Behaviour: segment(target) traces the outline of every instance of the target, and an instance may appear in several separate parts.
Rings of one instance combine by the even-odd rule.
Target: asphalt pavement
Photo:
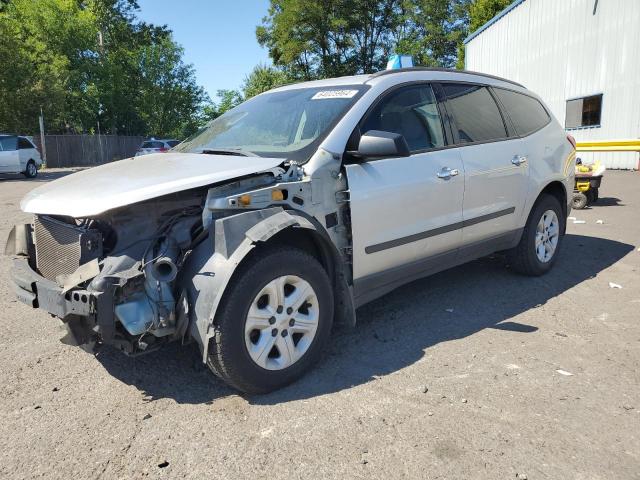
[[[302,380],[273,394],[252,397],[238,395],[202,367],[196,347],[172,347],[134,359],[106,349],[96,356],[59,342],[65,331],[58,320],[16,301],[9,277],[10,258],[0,256],[0,478],[226,478],[270,478],[581,479],[640,479],[640,173],[609,171],[604,178],[597,205],[571,214],[580,224],[570,219],[561,255],[552,273],[536,279],[513,274],[498,257],[489,257],[407,285],[358,310],[357,328],[335,330],[324,360]],[[41,172],[36,180],[0,174],[0,242],[3,246],[11,225],[30,218],[19,210],[19,199],[32,188],[68,172]]]

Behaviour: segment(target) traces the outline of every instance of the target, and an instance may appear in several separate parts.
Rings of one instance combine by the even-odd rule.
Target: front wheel
[[[542,194],[531,211],[521,237],[519,244],[508,253],[511,266],[517,271],[525,275],[538,276],[548,272],[554,264],[557,258],[565,231],[566,220],[559,202],[553,195]]]
[[[210,341],[207,362],[212,371],[232,387],[247,393],[265,393],[282,387],[296,380],[318,360],[329,337],[333,318],[333,296],[330,282],[326,272],[316,258],[301,250],[290,248],[257,250],[251,260],[243,263],[235,274],[218,309],[215,335]]]

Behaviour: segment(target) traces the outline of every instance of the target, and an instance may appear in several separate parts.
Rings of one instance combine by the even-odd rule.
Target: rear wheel
[[[573,193],[572,204],[572,208],[575,209],[583,209],[587,206],[588,202],[588,197],[582,192],[575,192]]]
[[[316,258],[301,250],[285,248],[265,250],[240,266],[228,288],[216,318],[216,332],[209,345],[208,364],[212,371],[233,387],[247,393],[265,393],[282,387],[296,380],[317,361],[329,337],[333,316],[333,297],[328,276]]]
[[[566,220],[559,202],[554,196],[544,194],[538,199],[531,212],[519,243],[509,254],[510,263],[515,270],[526,275],[536,276],[544,274],[551,269],[557,258],[565,231]]]
[[[30,178],[34,178],[36,177],[38,172],[37,167],[34,161],[30,159],[26,166],[25,172],[24,173],[25,177]]]

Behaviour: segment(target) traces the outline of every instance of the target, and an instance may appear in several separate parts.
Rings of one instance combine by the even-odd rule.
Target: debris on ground
[[[461,401],[463,402],[461,403],[467,403],[468,402],[467,399],[463,398]]]
[[[601,221],[600,219],[596,221],[596,224],[602,224],[604,223],[602,219]]]
[[[574,219],[573,224],[584,224],[587,222],[584,220],[575,220]]]
[[[430,389],[426,386],[424,386],[422,391],[424,392],[422,393],[427,393],[429,390]]]
[[[610,282],[609,283],[609,287],[611,288],[622,289],[622,286],[616,283]]]
[[[557,369],[556,372],[562,375],[567,376],[573,376],[573,374],[567,371],[561,369]]]
[[[152,416],[151,414],[146,414],[143,418],[143,420],[147,420],[153,417]]]
[[[452,308],[448,308],[444,310],[449,313],[453,313],[454,311],[454,309]]]
[[[569,215],[568,220],[576,220],[576,217],[570,216]]]

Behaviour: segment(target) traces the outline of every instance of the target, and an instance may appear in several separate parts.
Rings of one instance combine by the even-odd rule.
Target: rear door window
[[[3,151],[12,151],[17,150],[17,137],[13,136],[3,136],[5,137],[0,137],[0,142]]]
[[[172,148],[179,144],[180,142],[175,140],[171,140],[166,142],[168,144],[169,148]]]
[[[550,117],[543,105],[536,99],[531,96],[499,88],[493,88],[496,95],[512,121],[516,130],[519,135],[524,136],[528,135],[540,129],[549,123]]]
[[[1,136],[0,139],[0,149],[4,151],[12,151],[17,149],[17,139],[16,137],[8,136]]]
[[[363,134],[371,130],[377,130],[402,134],[407,142],[412,152],[442,147],[444,146],[444,138],[442,124],[434,94],[430,85],[414,85],[400,88],[390,93],[378,103],[366,118],[360,129]]]
[[[468,84],[442,84],[447,101],[447,108],[455,123],[454,129],[457,130],[459,143],[466,143],[483,142],[507,138],[507,131],[500,111],[489,90],[483,86]]]
[[[142,144],[141,148],[148,149],[159,149],[164,147],[164,146],[163,142],[155,141],[147,141]]]

